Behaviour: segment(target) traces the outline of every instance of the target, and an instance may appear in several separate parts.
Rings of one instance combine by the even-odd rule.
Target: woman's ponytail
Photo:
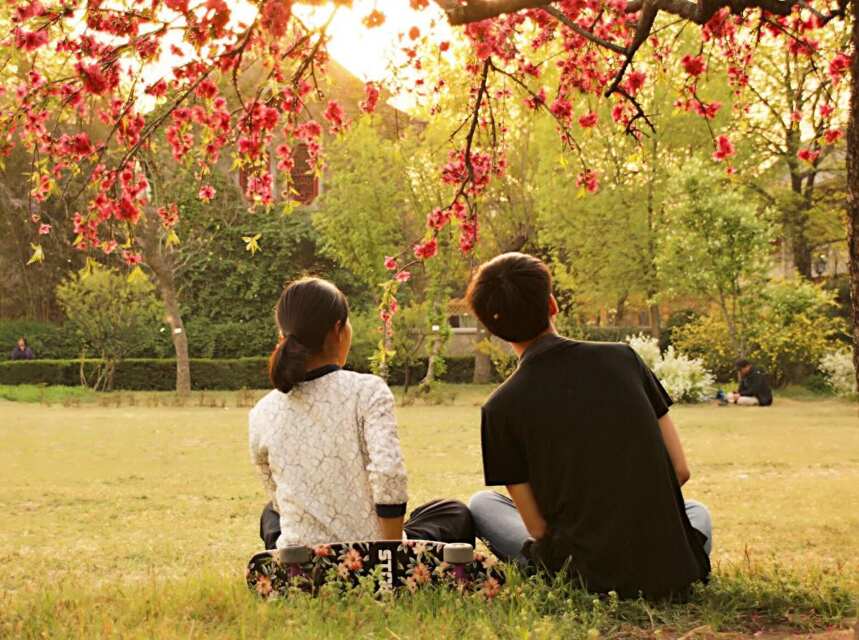
[[[348,303],[344,295],[330,282],[316,278],[304,278],[289,285],[283,292],[276,308],[276,319],[282,338],[269,359],[269,377],[274,387],[284,393],[288,393],[305,379],[307,359],[322,351],[327,334],[339,324],[345,324],[348,318]]]
[[[284,393],[291,391],[296,385],[304,380],[306,372],[306,361],[310,354],[309,350],[300,343],[296,338],[288,336],[281,340],[271,356],[269,362],[269,378],[274,387]]]

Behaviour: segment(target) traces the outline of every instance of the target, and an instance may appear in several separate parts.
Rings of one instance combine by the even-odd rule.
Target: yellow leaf
[[[140,266],[135,266],[128,275],[127,280],[128,282],[133,283],[139,281],[148,281],[147,277],[143,271]]]
[[[33,254],[27,263],[27,265],[31,265],[35,263],[42,262],[44,259],[44,253],[41,245],[31,243],[30,245],[33,250]]]
[[[100,266],[98,262],[91,257],[87,257],[84,266],[80,272],[82,277],[86,277],[92,275]]]
[[[261,238],[261,234],[257,234],[253,236],[243,236],[242,239],[246,245],[246,250],[250,252],[253,256],[256,252],[261,250],[258,240]]]
[[[175,230],[171,229],[168,234],[166,238],[166,242],[167,246],[174,246],[180,244],[180,239],[178,235]]]

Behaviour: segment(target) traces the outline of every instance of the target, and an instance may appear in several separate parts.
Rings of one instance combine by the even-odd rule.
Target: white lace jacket
[[[393,396],[385,382],[376,376],[340,370],[300,384],[288,394],[272,391],[259,401],[249,415],[249,439],[251,456],[280,515],[281,534],[277,544],[279,548],[291,544],[312,544],[336,541],[380,539],[382,535],[375,506],[407,503],[407,479],[396,428]]]

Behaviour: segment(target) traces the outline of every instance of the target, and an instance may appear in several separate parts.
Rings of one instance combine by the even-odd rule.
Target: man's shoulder
[[[594,342],[565,339],[552,350],[518,368],[509,378],[496,388],[483,405],[484,411],[499,411],[521,404],[533,391],[533,384],[545,384],[543,375],[538,383],[534,379],[535,375],[545,367],[553,371],[553,375],[559,368],[563,369],[567,367],[563,377],[558,378],[559,384],[566,383],[566,376],[573,374],[576,369],[592,371],[594,367],[605,368],[627,367],[635,362],[635,352],[628,344],[616,342]]]

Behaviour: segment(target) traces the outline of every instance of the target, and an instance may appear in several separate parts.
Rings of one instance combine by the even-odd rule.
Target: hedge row
[[[215,390],[262,389],[270,387],[267,372],[267,359],[258,357],[230,359],[190,359],[192,387],[199,390]],[[0,362],[0,384],[12,385],[23,384],[41,384],[75,386],[80,384],[80,360],[32,360]],[[175,388],[175,378],[176,364],[174,359],[129,359],[118,363],[114,377],[114,388],[124,390],[171,390]],[[447,382],[471,382],[474,368],[473,358],[446,358],[447,372],[443,378]],[[402,368],[395,368],[390,372],[389,383],[397,385],[402,384],[406,375]],[[411,369],[411,382],[416,385],[426,372],[426,362]],[[85,374],[90,376],[100,361],[89,360],[84,363]]]

